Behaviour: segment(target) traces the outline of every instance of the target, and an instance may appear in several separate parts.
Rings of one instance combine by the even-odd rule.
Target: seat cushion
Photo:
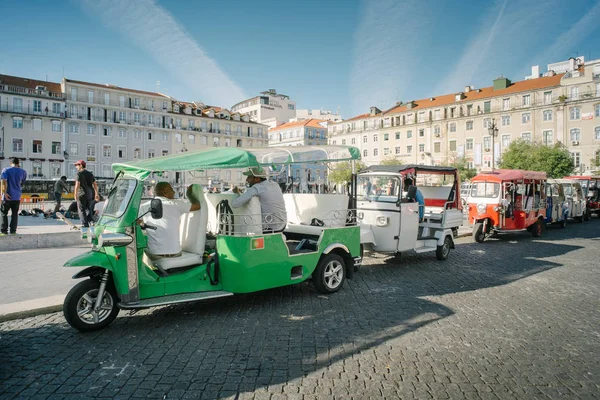
[[[202,264],[202,255],[182,251],[182,256],[178,257],[165,258],[154,261],[152,263],[159,266],[163,269],[168,271],[170,269],[183,267],[191,265],[198,265]]]

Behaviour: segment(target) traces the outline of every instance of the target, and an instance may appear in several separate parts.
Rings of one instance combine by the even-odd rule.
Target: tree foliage
[[[470,181],[477,173],[477,169],[469,167],[469,164],[465,157],[454,156],[444,162],[443,165],[455,167],[459,171],[460,181],[463,182]]]
[[[510,169],[519,169],[537,171],[544,171],[552,178],[561,178],[572,173],[574,169],[572,158],[568,150],[558,142],[555,146],[549,146],[539,143],[522,140],[518,140],[511,143],[507,151],[502,154],[501,168]]]
[[[402,165],[402,162],[394,158],[389,158],[382,160],[380,163],[380,165]]]
[[[352,171],[351,166],[351,162],[347,161],[345,162],[341,162],[334,164],[334,168],[329,173],[329,181],[336,183],[350,182],[351,178]],[[366,165],[360,161],[356,161],[356,172],[366,167]]]

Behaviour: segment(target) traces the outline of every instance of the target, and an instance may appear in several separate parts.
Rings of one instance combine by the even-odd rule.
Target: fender
[[[330,254],[333,250],[338,249],[342,250],[346,255],[341,257],[346,258],[346,274],[349,279],[353,279],[354,275],[354,264],[349,249],[344,244],[340,243],[332,243],[324,249],[323,254]]]
[[[372,244],[376,246],[376,241],[372,230],[369,224],[369,228],[362,226],[360,228],[360,242],[361,244],[365,243]]]
[[[451,244],[450,248],[454,249],[455,248],[452,231],[451,229],[444,229],[443,231],[439,230],[434,233],[434,236],[437,240],[437,245],[442,246],[444,243],[446,235],[447,236],[449,236],[451,240]]]
[[[111,262],[108,256],[104,253],[99,252],[95,251],[89,251],[67,261],[64,265],[66,267],[84,267],[91,266],[103,268],[108,270],[114,273],[114,266]]]
[[[93,266],[94,267],[89,267],[82,270],[72,276],[72,279],[78,279],[86,277],[92,277],[101,276],[106,270],[107,269],[101,267]]]

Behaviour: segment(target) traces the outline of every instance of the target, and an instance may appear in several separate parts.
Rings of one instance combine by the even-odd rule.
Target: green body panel
[[[299,283],[309,278],[316,268],[323,252],[330,244],[340,243],[347,247],[353,257],[358,257],[360,253],[360,227],[354,227],[325,229],[316,252],[290,254],[282,234],[268,234],[256,237],[222,236],[217,237],[217,248],[219,256],[220,270],[220,277],[223,290],[235,293],[246,293]],[[292,267],[302,266],[302,276],[292,280]],[[252,249],[253,240],[264,238],[264,249]]]

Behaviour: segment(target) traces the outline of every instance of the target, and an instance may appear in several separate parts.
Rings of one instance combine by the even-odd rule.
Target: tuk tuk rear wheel
[[[346,277],[345,262],[343,258],[336,254],[329,254],[322,258],[312,275],[314,285],[317,290],[322,293],[328,294],[336,292],[342,287]]]
[[[445,260],[448,258],[451,248],[452,244],[452,240],[450,236],[446,236],[444,240],[444,241],[443,245],[439,246],[437,246],[436,251],[436,258],[439,260]]]
[[[71,289],[67,295],[63,304],[63,313],[68,323],[76,329],[82,332],[88,332],[98,330],[104,328],[114,321],[120,311],[117,305],[118,300],[112,284],[107,285],[102,301],[101,307],[97,311],[93,309],[97,296],[100,285],[99,281],[92,279],[87,279],[80,282]]]
[[[586,210],[584,214],[584,221],[589,221],[591,217],[591,213],[588,208],[587,210],[586,208]]]
[[[473,231],[473,237],[476,242],[481,243],[484,241],[485,237],[485,233],[483,230],[483,223],[479,222],[474,224]]]
[[[533,237],[540,237],[542,236],[543,226],[542,222],[539,220],[537,220],[535,224],[533,224],[531,228],[531,232]],[[566,225],[566,219],[565,221],[565,227]]]

